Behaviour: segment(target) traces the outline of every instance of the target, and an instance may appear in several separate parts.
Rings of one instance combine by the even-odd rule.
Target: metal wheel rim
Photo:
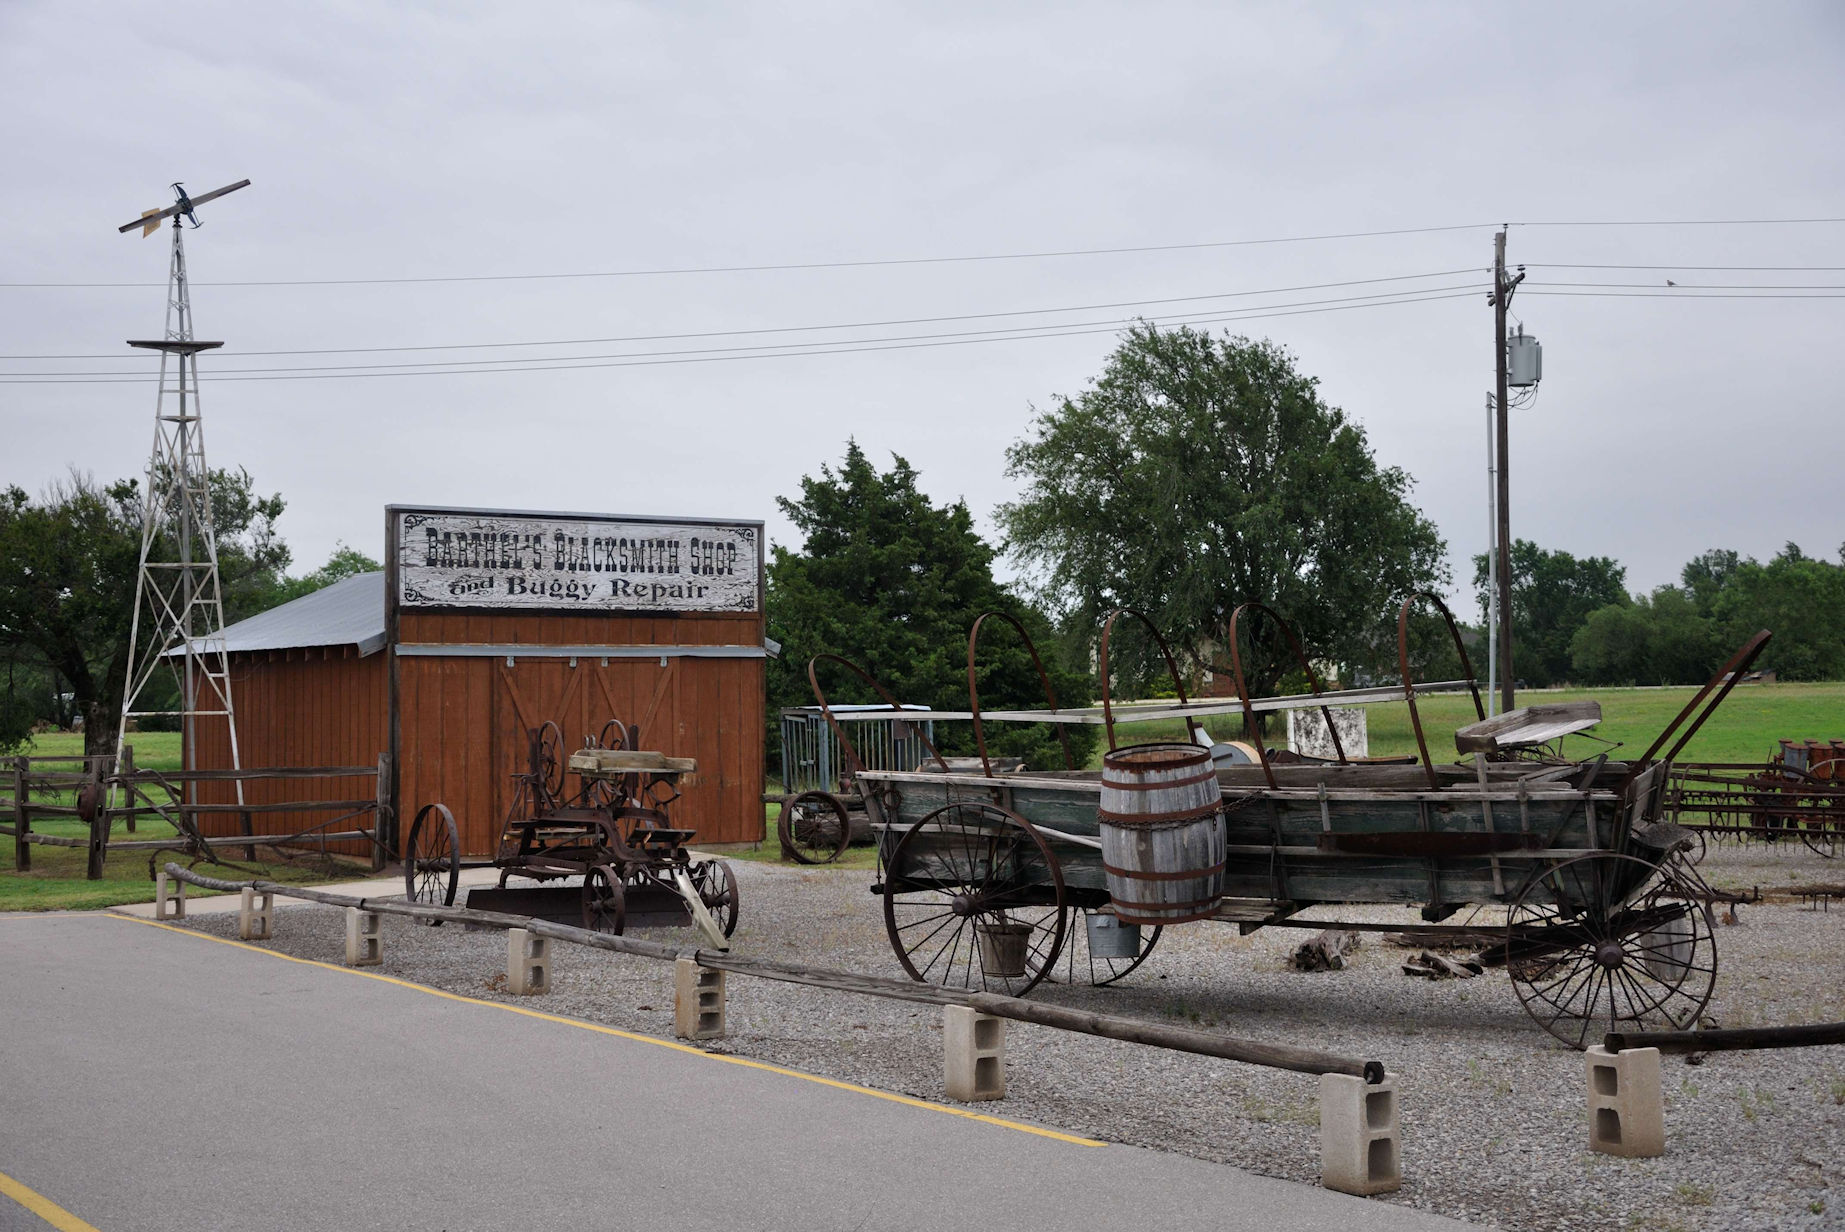
[[[833,863],[846,851],[851,841],[849,815],[843,803],[829,792],[809,791],[788,798],[783,804],[777,823],[778,837],[784,850],[798,863],[812,865]],[[825,841],[825,829],[820,817],[823,812],[832,816],[836,829],[832,841]]]
[[[712,915],[726,939],[733,934],[739,917],[740,897],[734,872],[726,861],[719,859],[710,859],[694,862],[689,871],[689,876],[701,900]]]
[[[587,930],[612,935],[621,935],[625,928],[625,891],[618,877],[613,876],[605,866],[597,866],[587,873],[583,884],[582,899],[583,927]]]
[[[1507,915],[1507,966],[1515,991],[1528,1014],[1551,1035],[1580,1050],[1596,1042],[1594,1031],[1681,1029],[1695,1025],[1713,995],[1717,966],[1713,921],[1708,902],[1697,899],[1669,866],[1657,867],[1634,857],[1605,853],[1577,857],[1534,872]],[[1535,934],[1557,938],[1554,949],[1528,957],[1513,957],[1517,947]],[[1619,948],[1619,965],[1611,968],[1596,960],[1597,948],[1610,945]],[[1689,932],[1661,940],[1660,926],[1683,920]],[[1582,909],[1560,914],[1550,898],[1582,903]],[[1619,882],[1640,875],[1636,890],[1618,898]],[[1655,919],[1661,921],[1649,929],[1634,926]]]
[[[887,933],[900,964],[915,981],[1022,996],[1052,972],[1065,942],[1068,913],[1061,867],[1044,838],[1025,819],[991,804],[956,801],[925,815],[903,833],[885,866],[883,898]],[[988,969],[976,923],[1029,925],[1022,975]],[[1010,884],[1003,874],[1022,854],[1034,856],[1050,871],[1053,902],[1033,905],[1024,901],[1027,891],[1043,887]],[[904,858],[935,841],[946,875],[934,886],[902,884],[893,871],[904,867]],[[979,897],[988,908],[974,914],[957,914],[952,904],[961,895]]]
[[[431,905],[452,905],[457,891],[459,867],[458,831],[452,815],[442,804],[429,804],[420,809],[413,821],[407,844],[404,864],[406,901]]]
[[[536,769],[540,788],[549,800],[554,803],[562,799],[564,772],[561,729],[554,721],[547,721],[540,727],[537,748]]]

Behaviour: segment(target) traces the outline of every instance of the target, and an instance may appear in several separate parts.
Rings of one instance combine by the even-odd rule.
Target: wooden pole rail
[[[1372,1085],[1384,1081],[1385,1069],[1381,1062],[1356,1060],[1297,1046],[1242,1039],[991,993],[951,989],[928,984],[768,960],[606,934],[544,920],[504,913],[410,903],[397,898],[365,899],[265,881],[234,882],[207,877],[170,862],[165,865],[167,876],[206,888],[225,891],[255,891],[370,912],[504,929],[521,928],[533,935],[614,952],[671,962],[684,958],[704,967],[806,986],[927,1004],[967,1006],[983,1014],[1075,1032],[1296,1072],[1359,1076]]]
[[[1604,1048],[1613,1053],[1637,1048],[1655,1048],[1668,1053],[1789,1048],[1845,1044],[1845,1022],[1777,1027],[1647,1032],[1615,1032],[1604,1035]]]

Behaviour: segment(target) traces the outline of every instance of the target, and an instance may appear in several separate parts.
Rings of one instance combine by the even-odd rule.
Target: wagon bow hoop
[[[830,703],[818,681],[817,668],[822,661],[836,662],[861,679],[901,718],[903,708],[883,685],[857,664],[837,654],[823,652],[810,659],[807,673],[810,686],[826,722],[838,741],[847,760],[849,770],[855,780],[865,769],[843,727],[833,714]],[[915,731],[929,754],[945,773],[948,765],[919,726]]]
[[[1160,650],[1182,708],[1189,704],[1183,682],[1168,644],[1153,621],[1144,613],[1137,609],[1124,606],[1112,610],[1104,622],[1099,651],[1099,669],[1105,728],[1110,752],[1118,747],[1115,739],[1111,692],[1110,649],[1112,630],[1117,619],[1124,614],[1133,616],[1144,624]],[[1187,728],[1195,741],[1201,726],[1187,714]]]
[[[970,630],[967,652],[967,681],[973,732],[985,777],[993,777],[986,745],[977,685],[977,649],[981,630],[987,619],[996,617],[1012,626],[1024,643],[1036,670],[1047,702],[1052,712],[1059,709],[1058,701],[1035,644],[1021,622],[1004,611],[993,610],[984,613],[977,618]],[[1064,725],[1058,724],[1055,729],[1063,751],[1066,769],[1077,770]]]
[[[1267,784],[1272,790],[1278,787],[1265,744],[1257,725],[1242,665],[1238,639],[1240,617],[1245,610],[1252,609],[1267,616],[1282,632],[1300,665],[1306,673],[1313,694],[1318,697],[1323,691],[1321,683],[1291,626],[1272,609],[1261,603],[1252,601],[1241,604],[1233,610],[1228,627],[1228,637],[1234,681],[1244,717],[1247,737],[1255,746]],[[1328,708],[1321,705],[1320,710],[1332,741],[1339,764],[1348,763],[1342,744]]]
[[[1416,591],[1406,597],[1398,610],[1398,631],[1399,666],[1413,730],[1431,789],[1439,790],[1440,782],[1429,753],[1417,705],[1408,649],[1408,620],[1411,609],[1418,600],[1426,600],[1433,605],[1444,621],[1460,659],[1478,719],[1483,721],[1486,717],[1470,658],[1451,612],[1440,597],[1429,591]]]

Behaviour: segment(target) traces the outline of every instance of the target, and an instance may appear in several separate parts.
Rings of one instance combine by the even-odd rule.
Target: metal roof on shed
[[[385,611],[384,572],[357,574],[225,628],[225,648],[230,653],[328,646],[356,645],[362,658],[385,647]]]

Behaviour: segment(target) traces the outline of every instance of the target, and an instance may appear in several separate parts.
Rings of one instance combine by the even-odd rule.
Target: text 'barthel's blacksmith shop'
[[[599,608],[613,610],[758,610],[759,525],[642,523],[526,515],[424,513],[401,511],[397,531],[400,602],[412,606]]]

